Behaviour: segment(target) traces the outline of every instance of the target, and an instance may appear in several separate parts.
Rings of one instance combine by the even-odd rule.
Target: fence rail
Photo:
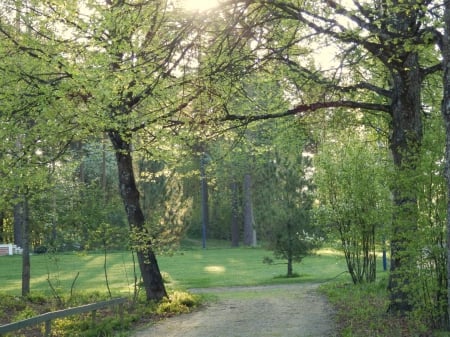
[[[96,311],[99,309],[111,306],[118,305],[121,324],[123,324],[123,304],[128,300],[125,298],[117,298],[111,300],[94,303],[72,308],[52,312],[46,313],[27,319],[0,326],[0,336],[6,333],[18,330],[27,327],[40,324],[41,323],[45,323],[45,337],[50,337],[51,331],[51,320],[87,312],[92,312],[92,318],[95,323]]]

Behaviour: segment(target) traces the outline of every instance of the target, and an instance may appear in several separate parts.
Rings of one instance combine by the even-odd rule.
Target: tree
[[[41,61],[51,60],[58,67],[57,78],[53,83],[52,99],[66,107],[67,118],[61,122],[61,126],[76,125],[79,137],[106,132],[115,152],[118,170],[120,193],[131,230],[140,234],[133,237],[143,241],[137,243],[139,263],[148,300],[158,300],[167,295],[152,247],[152,243],[145,227],[145,218],[140,205],[140,196],[133,168],[133,142],[138,134],[158,139],[164,134],[168,134],[181,123],[178,112],[194,98],[198,89],[186,86],[190,79],[189,74],[183,71],[182,63],[193,56],[189,52],[193,45],[193,22],[185,18],[165,1],[143,2],[85,1],[82,5],[78,3],[68,6],[65,2],[55,1],[50,4],[30,4],[16,11],[18,15],[22,15],[31,31],[38,32],[40,39],[30,39],[27,45],[3,29],[2,33],[19,49]],[[37,16],[32,20],[26,16],[34,12]],[[57,51],[48,48],[51,44],[58,46]]]
[[[315,159],[316,181],[318,188],[318,219],[327,230],[329,236],[340,241],[340,245],[345,257],[348,271],[354,284],[376,281],[376,249],[391,221],[392,214],[390,204],[391,198],[389,189],[390,179],[389,167],[386,163],[386,150],[374,134],[361,127],[352,135],[349,130],[329,132],[324,132],[323,138],[330,140],[322,143]]]
[[[253,29],[255,37],[262,27],[271,26],[264,35],[267,46],[265,50],[267,55],[286,65],[290,71],[287,76],[293,87],[297,88],[300,104],[294,104],[293,108],[282,113],[258,115],[252,117],[230,114],[224,117],[230,120],[258,120],[292,115],[303,116],[320,109],[343,107],[359,110],[365,113],[382,113],[390,120],[389,145],[398,177],[392,187],[393,202],[395,206],[391,235],[391,272],[389,277],[390,307],[391,312],[405,313],[413,308],[408,300],[407,280],[403,272],[415,266],[410,254],[410,244],[417,227],[417,198],[415,188],[416,184],[414,171],[420,158],[420,148],[423,136],[421,91],[427,76],[441,69],[441,64],[436,55],[431,56],[429,52],[436,42],[438,35],[434,29],[435,19],[439,17],[439,11],[432,1],[415,0],[398,2],[381,0],[370,3],[355,0],[352,4],[341,4],[335,1],[318,2],[272,1],[251,1],[251,14],[264,16],[264,12],[270,20],[259,19],[261,23]],[[297,43],[309,41],[317,46],[317,39],[311,41],[311,36],[332,42],[340,52],[339,62],[335,71],[317,73],[304,65],[306,58],[296,49]],[[286,41],[281,46],[279,40],[271,37],[282,27],[296,26],[297,30],[291,28]],[[312,82],[321,85],[322,90],[309,99],[303,85]]]
[[[8,204],[15,203],[14,219],[16,239],[23,248],[22,275],[22,294],[27,295],[30,290],[30,249],[32,226],[30,203],[48,189],[49,164],[61,156],[73,136],[67,123],[59,123],[65,116],[62,112],[66,106],[53,96],[55,92],[55,84],[60,82],[65,75],[58,70],[57,60],[47,59],[38,47],[41,38],[26,24],[33,21],[34,12],[28,12],[27,16],[22,14],[28,10],[26,5],[16,1],[2,3],[0,10],[2,22],[0,28],[2,39],[0,51],[2,57],[1,66],[1,120],[2,152],[1,175],[4,199]],[[51,55],[58,48],[54,42],[48,44],[46,51]]]
[[[445,160],[446,164],[445,169],[445,175],[447,183],[447,196],[450,201],[450,2],[446,1],[444,3],[444,35],[442,41],[443,69],[444,69],[443,78],[443,93],[442,112],[446,133],[446,143]],[[447,204],[447,234],[446,241],[447,255],[450,251],[450,204]],[[450,282],[447,282],[447,314],[450,315]],[[450,280],[450,259],[447,258],[447,280]],[[450,329],[450,316],[448,317],[448,329]]]
[[[266,215],[263,226],[269,249],[273,250],[275,257],[287,260],[287,277],[293,277],[293,263],[303,261],[301,260],[319,246],[320,241],[317,235],[317,230],[313,227],[312,213],[314,198],[314,192],[313,177],[311,169],[311,158],[299,148],[294,148],[289,155],[276,152],[271,165],[272,177],[267,177],[274,180],[273,189],[268,198],[267,203],[269,210],[262,213]]]

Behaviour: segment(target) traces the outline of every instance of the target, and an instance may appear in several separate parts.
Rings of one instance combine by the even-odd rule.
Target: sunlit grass
[[[262,263],[264,256],[270,256],[272,253],[261,248],[211,248],[205,249],[190,247],[190,249],[176,252],[171,256],[158,256],[158,262],[165,279],[170,282],[166,285],[171,289],[182,289],[211,287],[265,285],[279,283],[308,282],[324,282],[335,277],[346,270],[342,255],[330,250],[320,250],[317,255],[305,258],[303,262],[294,266],[294,271],[299,274],[298,278],[287,279],[278,277],[286,274],[286,265],[278,260],[279,264],[269,265]],[[50,284],[64,295],[70,292],[92,291],[107,292],[103,263],[104,259],[103,254],[90,253],[74,254],[42,255],[32,255],[31,260],[31,292],[51,293]],[[115,294],[125,295],[132,292],[134,276],[131,252],[108,252],[107,259],[107,268],[108,280],[111,291]],[[19,295],[21,290],[21,256],[2,256],[0,260],[0,276],[1,292]]]

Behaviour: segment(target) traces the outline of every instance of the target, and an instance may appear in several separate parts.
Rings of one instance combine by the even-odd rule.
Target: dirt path
[[[335,336],[333,314],[324,298],[316,292],[317,284],[298,284],[294,285],[277,285],[271,286],[195,289],[191,292],[218,294],[219,301],[207,304],[205,308],[192,313],[178,316],[162,321],[136,332],[133,337],[270,337],[330,337]]]

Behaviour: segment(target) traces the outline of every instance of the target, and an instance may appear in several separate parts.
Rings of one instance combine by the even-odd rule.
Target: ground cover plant
[[[336,313],[336,320],[341,337],[446,337],[450,336],[447,332],[433,329],[431,324],[423,318],[427,316],[419,312],[413,312],[409,315],[402,317],[388,312],[389,300],[389,296],[387,290],[387,274],[381,277],[377,282],[354,285],[349,282],[344,282],[340,281],[327,283],[320,288],[327,297],[334,308]]]

